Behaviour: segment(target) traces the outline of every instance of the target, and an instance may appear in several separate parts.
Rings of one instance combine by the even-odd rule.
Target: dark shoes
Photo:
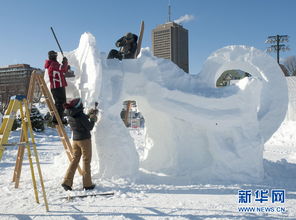
[[[61,184],[61,185],[64,189],[66,191],[72,191],[72,187],[69,186],[65,184]]]
[[[61,184],[61,185],[64,189],[66,191],[72,191],[72,187],[69,186],[65,184]],[[88,187],[83,187],[84,190],[92,190],[97,186],[94,184]]]
[[[88,187],[83,187],[84,190],[92,190],[97,186],[94,184]]]

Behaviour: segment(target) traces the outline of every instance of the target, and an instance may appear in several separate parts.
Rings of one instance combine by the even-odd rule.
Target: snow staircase
[[[21,95],[17,95],[12,97],[11,98],[9,104],[4,116],[3,121],[0,128],[0,161],[2,158],[3,152],[6,146],[13,146],[17,145],[19,150],[16,162],[16,167],[18,170],[18,185],[21,171],[21,167],[23,159],[23,155],[26,147],[28,154],[28,158],[30,166],[33,185],[36,202],[39,203],[38,193],[33,164],[32,157],[31,148],[32,146],[36,162],[38,172],[42,189],[43,196],[45,204],[46,211],[49,211],[48,206],[44,184],[41,169],[37,150],[35,142],[34,135],[30,118],[30,112],[27,100],[25,96]],[[20,111],[20,113],[22,124],[22,129],[21,134],[20,143],[8,144],[8,139],[14,122],[18,111]],[[22,152],[22,157],[19,157],[19,152]],[[31,140],[31,143],[29,143],[29,136]]]

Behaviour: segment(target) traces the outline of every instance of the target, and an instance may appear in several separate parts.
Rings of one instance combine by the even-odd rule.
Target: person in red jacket
[[[52,95],[54,99],[56,108],[61,119],[65,125],[66,121],[63,117],[64,109],[63,105],[66,103],[66,93],[65,88],[67,85],[66,79],[65,78],[65,74],[68,70],[68,61],[66,57],[63,57],[63,60],[61,65],[57,60],[57,52],[53,51],[49,51],[48,53],[48,57],[49,59],[45,61],[45,67],[48,71],[49,78],[50,82],[50,87]],[[57,124],[57,120],[54,116],[52,123]]]

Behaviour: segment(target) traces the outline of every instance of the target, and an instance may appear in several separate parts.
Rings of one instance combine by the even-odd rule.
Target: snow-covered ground
[[[15,147],[7,148],[0,164],[0,196],[0,219],[208,219],[253,218],[261,219],[296,218],[296,144],[293,132],[296,128],[296,122],[291,120],[294,113],[289,95],[289,118],[283,122],[288,108],[288,95],[286,82],[278,65],[270,56],[254,48],[243,46],[228,46],[213,53],[206,61],[202,71],[197,77],[185,73],[169,61],[153,57],[148,49],[142,49],[141,56],[135,60],[107,60],[97,51],[95,38],[89,33],[84,33],[81,38],[79,47],[66,55],[75,70],[76,77],[68,81],[67,98],[82,96],[85,107],[90,108],[97,100],[101,109],[100,120],[92,131],[93,157],[92,167],[93,181],[98,185],[93,192],[82,192],[81,178],[78,173],[74,178],[73,192],[65,192],[60,185],[69,163],[64,150],[55,129],[47,128],[43,133],[36,133],[36,138],[50,211],[46,212],[40,191],[40,204],[36,204],[32,187],[30,169],[27,158],[24,161],[21,178],[20,187],[16,190],[11,182],[17,151]],[[136,100],[140,110],[145,119],[145,130],[127,130],[119,116],[124,100]],[[225,70],[238,69],[250,73],[252,77],[242,79],[235,85],[223,88],[215,88],[217,79]],[[63,197],[113,191],[115,196],[77,198],[69,201]],[[20,130],[12,132],[10,142],[17,142],[20,134]],[[71,138],[70,128],[65,128]]]
[[[17,150],[16,148],[8,148],[5,152],[3,159],[0,164],[0,174],[1,178],[0,185],[1,192],[0,203],[0,219],[109,219],[241,219],[250,218],[261,219],[296,218],[296,147],[295,136],[292,135],[296,128],[296,122],[286,122],[265,146],[264,157],[265,179],[259,184],[227,184],[223,183],[199,184],[183,184],[166,178],[162,176],[150,178],[145,172],[141,172],[139,180],[129,181],[122,179],[99,179],[95,173],[93,180],[97,185],[95,192],[108,191],[114,191],[116,195],[109,197],[96,197],[78,198],[70,201],[60,198],[69,195],[90,194],[94,192],[86,193],[81,190],[81,177],[77,174],[74,181],[74,191],[70,193],[64,191],[60,185],[68,163],[64,150],[55,129],[47,128],[45,132],[35,134],[37,143],[50,211],[46,213],[40,186],[38,184],[40,204],[35,202],[29,164],[25,157],[21,176],[20,187],[16,189],[11,181],[13,173]],[[238,202],[238,190],[247,190],[265,189],[286,189],[286,198],[284,203],[278,204],[273,204],[269,201],[261,204],[254,201],[248,204],[242,204]],[[262,211],[246,212],[238,211],[239,207],[282,207],[285,211],[281,210],[272,212]],[[17,141],[20,131],[15,131],[11,136],[10,142]],[[134,137],[138,133],[134,131]],[[141,134],[138,141],[141,142]]]

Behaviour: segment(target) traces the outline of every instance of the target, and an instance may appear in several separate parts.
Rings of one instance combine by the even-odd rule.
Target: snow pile
[[[97,124],[93,133],[93,145],[98,156],[99,165],[98,172],[101,177],[136,177],[139,169],[177,177],[189,178],[191,182],[206,181],[216,179],[242,181],[256,181],[263,177],[263,145],[278,128],[285,116],[288,102],[286,82],[277,63],[268,55],[254,48],[243,46],[228,46],[217,51],[210,56],[205,63],[202,71],[197,77],[186,74],[170,61],[153,57],[147,49],[142,49],[141,57],[136,60],[107,60],[96,51],[95,39],[89,32],[82,35],[78,49],[68,54],[71,65],[75,65],[76,77],[74,82],[73,95],[79,93],[84,100],[87,107],[91,107],[93,102],[99,100],[100,107],[103,111],[101,121]],[[136,100],[140,110],[144,117],[148,136],[153,143],[146,156],[140,160],[132,139],[120,118],[122,103],[126,100]],[[216,80],[226,70],[238,69],[250,73],[252,77],[243,79],[233,86],[222,88],[215,88]]]
[[[289,101],[287,113],[286,118],[287,121],[296,121],[296,113],[295,115],[296,109],[296,77],[294,76],[290,76],[292,77],[286,77],[288,88],[289,94],[288,92],[289,97]]]
[[[277,146],[278,150],[278,152],[276,152],[276,155],[272,157],[268,154],[269,158],[273,158],[274,157],[278,159],[278,156],[282,154],[282,149],[284,145],[287,148],[291,149],[291,153],[290,151],[286,151],[287,155],[285,155],[285,159],[286,157],[289,162],[295,163],[296,159],[296,153],[293,152],[293,148],[295,148],[296,138],[294,132],[296,128],[296,113],[295,115],[296,109],[296,77],[293,76],[289,77],[285,77],[287,82],[288,90],[288,107],[286,115],[285,120],[281,125],[279,128],[273,135],[265,144],[265,150],[267,153],[270,146]]]

